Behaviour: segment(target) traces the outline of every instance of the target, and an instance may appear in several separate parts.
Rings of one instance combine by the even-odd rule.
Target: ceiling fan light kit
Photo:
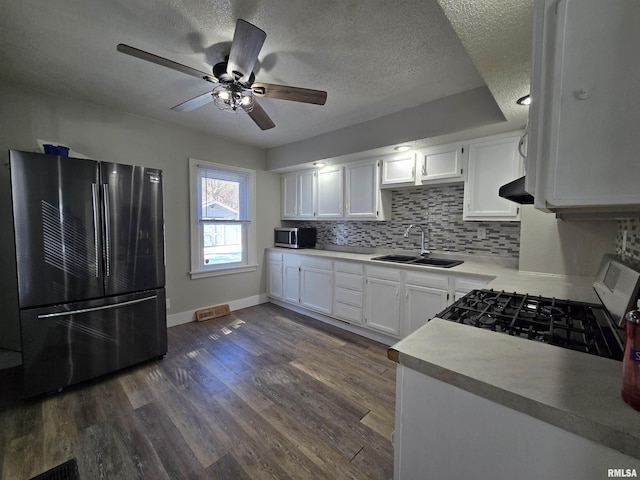
[[[224,85],[220,84],[215,87],[212,92],[212,95],[214,103],[220,110],[231,112],[236,112],[240,109],[248,113],[252,111],[255,105],[255,99],[251,90],[242,88],[240,85],[236,84]]]
[[[324,105],[328,94],[324,91],[289,86],[264,83],[254,83],[255,77],[253,69],[267,34],[261,29],[242,19],[238,19],[229,55],[224,61],[213,66],[212,75],[124,44],[119,44],[116,49],[122,53],[199,78],[208,82],[217,84],[212,90],[172,107],[172,111],[187,112],[213,102],[221,110],[233,112],[244,111],[262,131],[275,127],[273,121],[255,99],[256,96],[320,105]]]

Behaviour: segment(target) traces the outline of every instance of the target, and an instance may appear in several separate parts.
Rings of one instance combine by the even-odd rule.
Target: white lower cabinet
[[[393,338],[403,338],[422,326],[452,303],[472,290],[485,288],[489,280],[475,277],[460,277],[442,272],[428,272],[390,267],[382,267],[362,262],[336,260],[291,252],[268,251],[266,260],[268,267],[267,277],[268,281],[267,290],[269,297],[291,303],[336,319],[380,333]]]
[[[445,309],[449,302],[449,277],[445,275],[431,275],[415,274],[411,272],[405,272],[404,299],[405,303],[404,307],[403,322],[404,329],[403,336],[406,336],[424,325],[437,314]]]
[[[401,304],[400,297],[402,285],[401,280],[401,273],[398,269],[374,267],[366,266],[366,282],[365,295],[366,299],[365,320],[365,326],[396,337],[400,336],[400,310]]]
[[[300,299],[300,256],[295,254],[283,254],[283,294],[282,299],[288,302],[299,303]]]
[[[268,280],[267,285],[268,291],[268,295],[273,298],[279,299],[283,299],[283,254],[276,252],[267,252],[268,274]]]
[[[305,307],[315,311],[329,315],[332,313],[332,303],[333,293],[332,289],[333,267],[331,260],[308,257],[303,257],[300,263],[300,304]]]

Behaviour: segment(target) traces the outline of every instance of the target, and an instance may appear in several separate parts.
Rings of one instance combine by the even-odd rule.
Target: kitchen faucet
[[[425,232],[422,226],[418,225],[410,224],[406,229],[403,236],[408,239],[410,231],[414,227],[415,227],[419,229],[421,233],[421,247],[420,254],[423,255],[427,255],[431,252],[429,250],[425,249]]]

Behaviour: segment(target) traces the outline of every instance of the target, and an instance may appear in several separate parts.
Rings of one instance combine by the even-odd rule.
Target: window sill
[[[192,280],[195,279],[218,276],[235,274],[239,273],[252,272],[257,270],[258,264],[252,264],[250,265],[246,265],[239,267],[229,267],[227,268],[223,267],[218,269],[212,270],[203,271],[189,272],[189,274]]]

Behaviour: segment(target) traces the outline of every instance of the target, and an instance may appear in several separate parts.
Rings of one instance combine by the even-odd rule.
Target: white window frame
[[[191,265],[190,277],[193,279],[255,271],[257,269],[256,228],[256,174],[255,170],[205,161],[190,158],[189,163],[190,189],[190,233]],[[201,207],[199,196],[199,168],[207,168],[242,174],[248,176],[248,191],[249,195],[248,204],[248,215],[249,221],[246,225],[247,248],[246,255],[246,264],[239,266],[235,264],[231,266],[225,264],[204,266],[202,260],[203,246],[203,239],[200,230],[199,211]]]

